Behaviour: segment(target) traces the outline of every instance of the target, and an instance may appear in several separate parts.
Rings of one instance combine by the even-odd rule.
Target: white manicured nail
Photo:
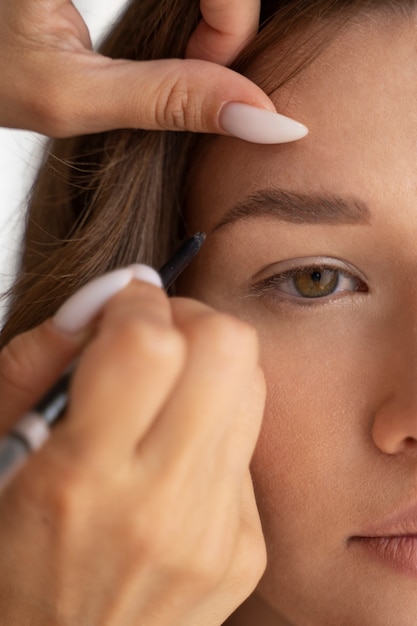
[[[89,324],[100,311],[104,305],[108,300],[122,289],[129,284],[133,277],[133,271],[130,267],[113,271],[93,280],[85,285],[68,299],[59,309],[53,318],[53,322],[56,328],[67,333],[75,333],[79,332]]]
[[[292,142],[300,139],[306,136],[309,131],[305,125],[290,118],[276,113],[241,103],[232,102],[225,105],[221,111],[219,121],[222,128],[229,134],[241,139],[251,142],[261,144],[272,144]]]
[[[142,280],[158,287],[163,287],[159,274],[149,266],[138,264],[134,264],[126,268],[113,271],[93,280],[85,285],[62,305],[53,318],[53,322],[56,328],[67,333],[76,333],[87,327],[109,299],[129,284],[133,279]]]
[[[132,270],[134,279],[145,281],[158,287],[163,287],[162,281],[157,271],[149,266],[141,264],[134,264],[128,268]]]

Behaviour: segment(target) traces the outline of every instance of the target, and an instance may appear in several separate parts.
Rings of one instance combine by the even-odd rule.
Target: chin
[[[335,572],[325,580],[321,575],[322,571],[318,572],[318,577],[296,577],[282,571],[272,578],[266,574],[249,602],[255,615],[262,615],[262,620],[254,622],[263,626],[417,626],[417,577],[371,561],[344,563],[342,558]]]

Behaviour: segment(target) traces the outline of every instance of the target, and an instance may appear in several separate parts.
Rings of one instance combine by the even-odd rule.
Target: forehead
[[[340,194],[357,195],[370,205],[391,209],[400,205],[406,213],[412,211],[417,187],[417,21],[412,18],[372,17],[353,22],[328,45],[318,58],[283,88],[271,95],[277,110],[306,124],[310,130],[309,136],[299,142],[276,146],[257,146],[231,138],[217,137],[207,140],[191,176],[190,219],[208,230],[219,220],[226,209],[257,189],[274,186],[318,192],[328,191]]]

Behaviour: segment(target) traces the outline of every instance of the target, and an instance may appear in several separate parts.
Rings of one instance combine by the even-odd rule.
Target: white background
[[[37,163],[37,158],[42,148],[42,137],[33,133],[4,129],[0,129],[0,292],[4,291],[8,286],[13,275],[15,264],[15,258],[19,248],[23,220],[25,212],[26,198],[36,171]],[[90,30],[90,34],[95,44],[105,29],[109,27],[127,0],[73,0],[76,6],[82,14]],[[12,84],[9,89],[14,89]]]

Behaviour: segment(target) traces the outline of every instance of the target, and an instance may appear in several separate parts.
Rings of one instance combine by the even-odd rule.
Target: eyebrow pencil
[[[198,232],[185,241],[185,242],[168,262],[163,265],[159,272],[164,288],[167,291],[179,276],[186,268],[197,253],[198,253],[206,238],[205,232]]]
[[[69,386],[74,367],[72,365],[67,371],[33,409],[25,414],[7,435],[0,439],[0,490],[6,486],[32,453],[39,449],[50,435],[51,427],[63,414],[68,404]],[[206,236],[203,232],[198,232],[186,241],[175,254],[159,271],[163,287],[167,291],[199,251],[205,240]]]

